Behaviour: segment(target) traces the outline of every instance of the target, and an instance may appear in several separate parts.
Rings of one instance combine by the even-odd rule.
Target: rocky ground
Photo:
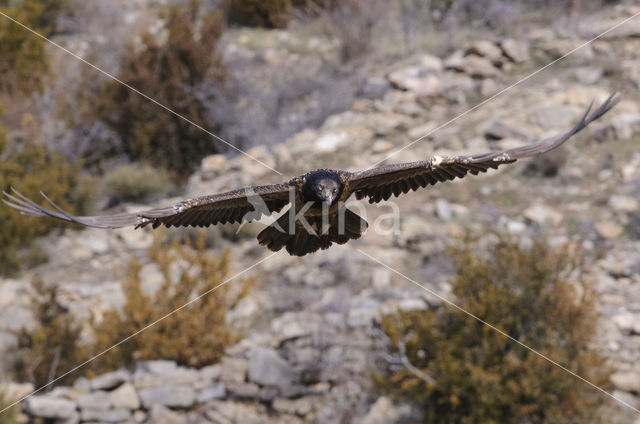
[[[472,41],[443,57],[426,54],[415,55],[381,74],[369,74],[365,85],[378,94],[359,97],[347,111],[330,116],[319,128],[301,131],[270,150],[256,146],[248,152],[286,175],[281,177],[243,156],[205,158],[180,198],[264,182],[277,181],[320,167],[359,169],[371,166],[412,141],[431,134],[386,161],[399,162],[458,152],[478,152],[512,146],[563,131],[579,118],[591,100],[601,101],[616,89],[625,96],[616,109],[577,136],[564,150],[546,157],[420,191],[397,200],[401,212],[398,233],[384,236],[370,230],[361,240],[299,259],[279,253],[251,271],[261,282],[230,314],[230,319],[247,323],[250,329],[241,342],[229,349],[222,363],[198,370],[176,366],[172,361],[141,361],[133,370],[120,370],[31,397],[22,404],[23,417],[51,418],[61,422],[290,422],[347,422],[378,423],[401,422],[420,416],[413,408],[377,394],[371,377],[383,360],[386,343],[377,328],[379,315],[394,308],[419,310],[438,306],[440,300],[356,250],[361,249],[446,297],[452,268],[444,250],[467,232],[480,235],[488,228],[501,228],[527,243],[535,234],[547,233],[552,243],[579,241],[586,254],[598,258],[588,263],[580,283],[596,290],[601,318],[595,347],[611,360],[615,395],[640,408],[640,117],[640,25],[633,22],[581,48],[566,59],[433,133],[436,128],[622,19],[640,11],[636,6],[619,6],[584,18],[579,26],[535,30],[515,37]],[[4,279],[0,285],[0,342],[5,348],[14,342],[10,330],[29,324],[28,283],[36,274],[61,288],[62,298],[82,323],[125,301],[117,271],[123,269],[132,253],[145,262],[142,275],[149,291],[162,278],[145,253],[153,239],[149,230],[86,231],[66,230],[41,241],[51,260],[16,279]],[[253,238],[262,224],[250,224],[233,237],[237,227],[211,229],[214,253],[230,248],[234,274],[269,255]],[[639,418],[612,401],[611,414],[624,422]],[[369,223],[390,210],[367,205]],[[15,397],[33,390],[31,385],[9,383]],[[130,211],[142,205],[126,205]]]

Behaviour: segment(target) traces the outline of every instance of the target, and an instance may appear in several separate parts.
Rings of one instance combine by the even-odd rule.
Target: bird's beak
[[[325,204],[329,207],[332,203],[334,199],[334,197],[333,193],[329,190],[324,190],[322,193],[323,204]]]

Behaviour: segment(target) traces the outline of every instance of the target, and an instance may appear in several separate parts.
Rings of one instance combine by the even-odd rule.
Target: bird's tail
[[[343,244],[352,239],[359,239],[368,226],[367,222],[349,209],[342,208],[328,220],[329,227],[322,232],[323,221],[321,216],[315,217],[307,217],[308,227],[297,222],[290,226],[290,220],[294,218],[287,212],[276,221],[257,235],[259,243],[274,251],[279,251],[284,247],[290,255],[303,256],[321,249],[327,249],[334,243]]]

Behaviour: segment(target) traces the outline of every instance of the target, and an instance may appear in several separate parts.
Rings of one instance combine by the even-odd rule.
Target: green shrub
[[[0,91],[11,93],[17,91],[28,92],[41,89],[43,81],[49,71],[49,60],[45,47],[47,42],[3,17],[0,20]],[[50,35],[54,29],[58,15],[68,7],[67,0],[24,0],[16,2],[11,2],[11,6],[0,4],[2,12],[41,34],[46,37]]]
[[[86,352],[80,343],[81,326],[75,322],[75,317],[59,302],[57,288],[53,286],[46,286],[40,279],[34,279],[31,284],[33,289],[32,310],[35,318],[36,326],[33,330],[24,329],[19,332],[17,349],[15,353],[14,378],[20,381],[28,381],[39,387],[50,382],[58,376],[68,371],[86,359]]]
[[[0,146],[5,146],[5,150],[0,150],[0,190],[10,192],[12,186],[31,199],[42,199],[40,191],[44,192],[56,203],[67,210],[79,213],[86,212],[91,195],[89,187],[79,175],[79,165],[70,163],[62,154],[49,151],[46,147],[27,142],[8,147],[4,134],[0,131]],[[17,211],[1,204],[0,212],[0,275],[13,273],[20,267],[19,248],[26,245],[35,238],[46,234],[53,228],[60,225],[58,221],[46,219],[38,219],[22,216]]]
[[[171,189],[172,185],[167,173],[143,164],[129,164],[117,168],[105,175],[103,182],[105,193],[117,202],[133,201],[138,202],[143,202],[154,197],[165,194]]]
[[[179,307],[195,297],[221,284],[227,275],[229,268],[229,256],[225,253],[221,258],[214,258],[207,250],[205,244],[206,232],[201,232],[197,240],[183,245],[173,241],[168,246],[160,243],[161,236],[157,237],[149,252],[164,277],[162,285],[154,295],[148,295],[142,289],[140,275],[140,265],[135,259],[131,262],[127,276],[123,283],[126,301],[123,309],[108,311],[101,322],[95,325],[96,342],[92,349],[97,354]],[[200,367],[217,362],[222,358],[226,347],[238,341],[240,335],[226,320],[227,311],[246,295],[251,286],[255,283],[255,279],[247,279],[242,282],[221,286],[187,307],[168,317],[123,344],[92,364],[94,372],[106,371],[133,364],[138,359],[172,359],[183,365]]]
[[[377,377],[383,389],[418,404],[424,412],[424,422],[435,423],[556,423],[597,422],[595,412],[604,400],[601,394],[563,370],[458,310],[444,305],[436,311],[399,312],[385,316],[381,325],[397,350],[406,350],[406,359],[420,372],[413,372],[407,367],[390,371],[387,375]],[[603,366],[604,359],[588,349],[597,319],[592,292],[586,291],[578,297],[575,288],[567,282],[567,275],[576,269],[577,255],[568,248],[550,249],[543,240],[537,240],[530,249],[521,249],[516,242],[503,239],[490,249],[487,256],[479,256],[468,246],[457,253],[457,275],[453,284],[453,292],[459,306],[554,360],[597,385],[607,387],[610,370]],[[430,376],[436,382],[430,383],[420,373]]]
[[[119,79],[209,131],[216,132],[218,127],[206,116],[206,105],[198,86],[208,79],[221,79],[223,72],[215,50],[225,25],[218,10],[205,16],[199,25],[197,2],[191,2],[190,8],[170,7],[166,21],[168,40],[161,45],[151,34],[143,34],[143,47],[138,51],[132,47],[122,61]],[[124,150],[132,160],[146,161],[156,167],[163,167],[179,178],[185,178],[190,173],[203,157],[218,150],[217,141],[200,129],[165,110],[119,83],[110,80],[105,86],[94,107],[98,116],[110,125],[122,138]]]

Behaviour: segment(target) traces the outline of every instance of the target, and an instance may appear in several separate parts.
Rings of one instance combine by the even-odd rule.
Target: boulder
[[[140,400],[136,391],[132,384],[127,382],[123,384],[119,387],[111,392],[110,393],[111,397],[111,401],[115,409],[122,409],[135,410],[140,407]]]
[[[495,67],[491,61],[487,58],[474,55],[469,55],[464,58],[463,71],[473,77],[482,78],[495,77],[499,75],[500,73],[499,69]]]
[[[198,403],[206,403],[214,399],[224,398],[226,395],[226,388],[224,383],[218,382],[204,388],[200,390],[197,394],[196,399]]]
[[[467,55],[471,54],[486,58],[492,62],[495,63],[499,62],[502,56],[502,52],[501,48],[494,43],[490,41],[486,40],[477,40],[470,43],[467,47],[465,53]]]
[[[617,389],[628,392],[636,393],[640,393],[640,373],[632,371],[620,371],[611,375],[610,379],[613,384]]]
[[[143,405],[145,408],[149,408],[156,404],[172,408],[190,408],[195,402],[195,392],[190,386],[166,386],[164,387],[157,387],[142,389],[138,392]]]
[[[519,63],[528,61],[530,57],[529,54],[529,48],[527,43],[509,38],[500,41],[500,47],[505,57],[514,62]]]
[[[531,222],[535,223],[539,225],[549,223],[553,225],[557,225],[561,222],[563,218],[562,214],[548,206],[540,204],[532,206],[525,210],[523,214],[525,218]]]
[[[26,412],[31,415],[39,418],[65,420],[69,420],[77,416],[76,409],[76,403],[70,400],[45,394],[46,395],[35,395],[30,397],[25,400],[24,407]]]
[[[619,237],[624,231],[624,227],[618,223],[614,221],[608,220],[603,220],[605,221],[600,221],[595,224],[595,229],[597,234],[604,239],[613,239]]]
[[[107,390],[112,389],[118,386],[123,383],[131,380],[131,376],[130,372],[124,369],[120,369],[115,371],[100,375],[90,380],[90,385],[92,390]]]
[[[77,404],[79,408],[84,409],[91,409],[95,410],[108,409],[112,407],[112,399],[109,393],[105,391],[96,391],[80,396],[77,400]]]
[[[149,416],[147,422],[157,424],[186,424],[188,421],[186,417],[168,409],[168,408],[159,404],[154,404],[151,408],[149,412]]]
[[[371,407],[360,423],[363,424],[388,424],[406,422],[411,416],[412,411],[409,405],[392,401],[390,398],[384,396],[379,398]]]
[[[273,349],[269,348],[257,348],[251,351],[249,358],[249,363],[248,372],[249,380],[262,385],[284,386],[290,384],[292,380],[290,365]]]
[[[126,409],[83,409],[80,414],[80,418],[82,421],[86,421],[106,423],[116,423],[130,420],[131,416],[131,412]]]

